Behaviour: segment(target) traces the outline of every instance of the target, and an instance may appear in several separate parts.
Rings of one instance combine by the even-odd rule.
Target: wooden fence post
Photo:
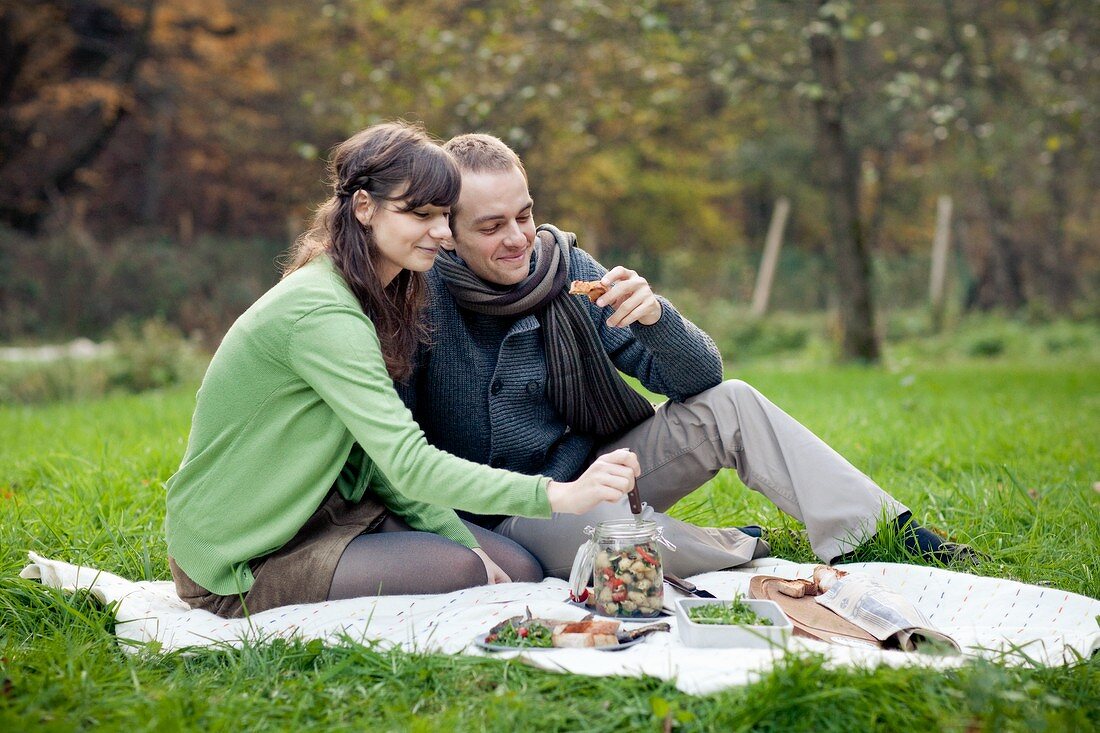
[[[784,232],[790,208],[789,200],[785,197],[780,197],[776,203],[766,236],[764,251],[754,289],[750,314],[754,317],[761,317],[766,313]]]
[[[940,195],[937,201],[936,223],[933,243],[929,294],[932,320],[932,327],[935,332],[940,331],[943,324],[946,274],[948,257],[950,246],[950,232],[952,212],[952,200],[950,196]]]

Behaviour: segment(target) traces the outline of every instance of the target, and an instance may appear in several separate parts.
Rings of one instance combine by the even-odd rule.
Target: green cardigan
[[[293,537],[334,486],[352,502],[369,491],[416,530],[433,532],[473,549],[478,543],[449,506],[479,513],[550,517],[546,477],[521,475],[465,461],[430,446],[395,391],[384,364],[375,328],[328,257],[322,256],[282,280],[247,310],[230,328],[212,360],[200,388],[187,449],[178,472],[167,481],[167,552],[191,579],[208,590],[225,596],[247,591],[254,581],[247,561],[278,549]]]

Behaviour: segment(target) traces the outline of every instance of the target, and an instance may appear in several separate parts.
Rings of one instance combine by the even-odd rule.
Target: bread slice
[[[564,623],[553,628],[552,641],[554,647],[569,648],[581,648],[611,646],[619,643],[617,632],[621,623],[611,620],[600,620],[586,619],[581,621]]]
[[[559,633],[555,632],[552,636],[553,646],[557,648],[591,648],[617,645],[619,642],[617,636],[610,634],[572,633]]]
[[[610,620],[599,620],[590,619],[580,621],[567,623],[562,626],[555,629],[564,633],[616,634],[620,625],[619,621]]]
[[[594,304],[597,299],[608,291],[608,287],[598,280],[594,281],[586,281],[576,280],[571,282],[569,294],[578,295],[586,295]]]

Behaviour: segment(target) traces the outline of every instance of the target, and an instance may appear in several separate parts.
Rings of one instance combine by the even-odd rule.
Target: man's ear
[[[364,226],[368,226],[372,218],[375,211],[376,205],[373,199],[364,191],[360,189],[353,194],[353,211],[358,221]]]

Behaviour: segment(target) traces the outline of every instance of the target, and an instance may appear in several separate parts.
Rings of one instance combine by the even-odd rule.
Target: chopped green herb
[[[691,621],[702,624],[729,625],[747,625],[768,626],[773,625],[771,620],[761,617],[742,601],[739,595],[730,602],[722,602],[697,605],[688,609],[688,616]]]
[[[486,637],[485,642],[489,644],[518,647],[552,647],[552,630],[541,624],[530,622],[524,622],[517,625],[508,623],[496,633]]]

